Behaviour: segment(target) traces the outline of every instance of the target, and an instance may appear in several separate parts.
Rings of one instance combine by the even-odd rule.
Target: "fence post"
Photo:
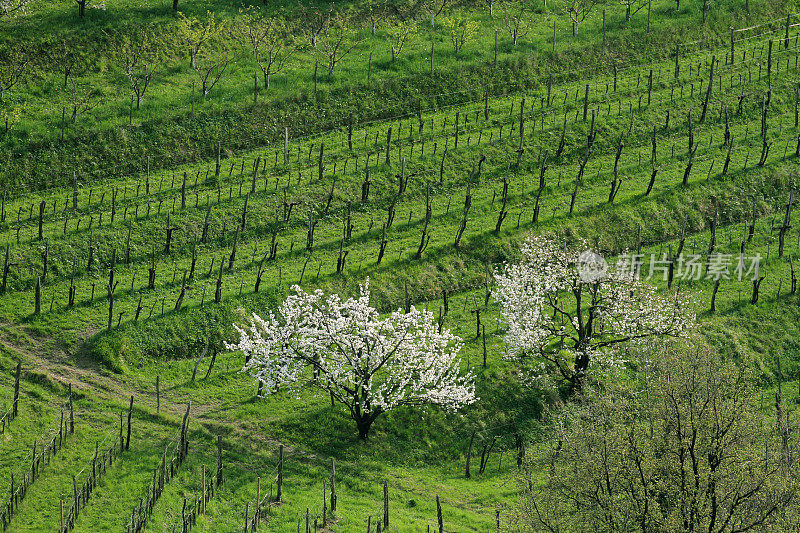
[[[223,467],[222,458],[222,442],[221,435],[217,435],[217,450],[218,454],[217,459],[217,486],[222,485],[223,481],[223,475],[222,471]]]
[[[789,45],[789,31],[790,27],[791,13],[787,13],[787,15],[785,29],[784,49],[788,49]]]
[[[385,480],[383,483],[384,511],[383,521],[384,529],[388,528],[389,524],[389,507],[388,488],[388,484]]]
[[[130,398],[128,413],[127,418],[127,436],[125,446],[125,450],[129,449],[130,444],[131,432],[131,424],[132,410],[134,398],[132,394]]]
[[[731,27],[730,41],[731,63],[732,64],[734,63],[735,59],[735,44],[734,46],[735,40],[735,29]]]
[[[70,433],[74,433],[74,413],[73,402],[72,387],[71,382],[68,387],[69,404],[70,428]]]
[[[436,495],[437,518],[438,526],[439,533],[444,533],[443,520],[442,512],[441,507],[440,500],[438,495]]]
[[[15,380],[13,401],[12,412],[12,417],[16,417],[18,413],[19,387],[20,383],[21,365],[21,361],[18,361],[15,372]]]
[[[330,478],[331,494],[330,498],[331,510],[332,513],[336,511],[336,504],[337,496],[336,498],[335,479],[335,462],[334,458],[331,458],[331,471]]]
[[[279,447],[278,475],[277,478],[277,487],[275,501],[280,503],[282,496],[283,470],[283,447],[282,443]]]
[[[202,466],[202,498],[201,513],[205,515],[206,509],[206,494],[207,496],[206,487],[206,467],[204,463]],[[259,478],[259,488],[260,486],[260,476]]]
[[[287,165],[289,164],[289,131],[288,127],[284,127],[284,164]]]

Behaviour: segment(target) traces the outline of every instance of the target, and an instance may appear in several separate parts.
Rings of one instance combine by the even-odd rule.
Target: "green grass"
[[[223,437],[226,481],[197,524],[197,531],[238,531],[243,527],[245,507],[274,484],[278,445],[286,445],[285,499],[259,531],[296,531],[298,518],[319,516],[331,458],[336,460],[339,504],[332,531],[361,531],[382,516],[382,482],[389,482],[391,531],[419,531],[436,524],[436,494],[441,498],[446,531],[493,531],[498,509],[504,530],[512,530],[517,495],[514,432],[536,441],[542,414],[555,398],[524,380],[526,365],[505,360],[497,307],[491,299],[483,313],[487,357],[471,311],[485,301],[487,269],[515,257],[517,244],[531,232],[584,237],[610,259],[636,247],[640,227],[645,257],[673,248],[687,219],[687,253],[708,250],[710,220],[718,215],[717,252],[738,254],[743,222],[757,215],[756,233],[745,253],[764,256],[760,302],[750,305],[751,281],[723,280],[713,316],[708,310],[713,281],[678,281],[680,293],[694,302],[702,334],[727,354],[759,364],[767,391],[779,357],[788,380],[797,380],[797,294],[790,294],[789,256],[796,257],[800,235],[794,228],[787,235],[786,258],[776,258],[777,229],[790,191],[797,189],[796,126],[797,48],[774,50],[769,121],[770,156],[760,168],[761,97],[767,89],[765,37],[737,43],[737,61],[726,65],[728,28],[774,17],[782,5],[756,6],[748,19],[737,2],[715,6],[708,26],[700,26],[695,3],[673,14],[670,2],[655,2],[653,34],[645,36],[641,14],[625,26],[609,4],[608,41],[601,43],[599,12],[583,25],[578,39],[560,39],[554,56],[548,41],[555,12],[536,12],[537,25],[516,51],[503,46],[497,71],[486,61],[494,33],[484,31],[460,62],[449,56],[441,33],[435,33],[442,60],[433,79],[427,77],[425,53],[429,29],[421,30],[420,42],[396,66],[388,65],[380,34],[347,59],[333,80],[322,78],[315,98],[307,63],[275,78],[272,98],[251,109],[247,60],[233,69],[223,89],[199,105],[193,120],[186,115],[186,62],[172,63],[128,128],[126,107],[111,97],[60,146],[52,145],[58,109],[48,101],[56,89],[46,75],[24,87],[32,110],[3,141],[7,149],[28,151],[46,171],[34,182],[16,166],[4,170],[5,182],[23,185],[5,203],[0,243],[8,243],[13,266],[6,294],[0,295],[0,406],[8,405],[16,359],[24,361],[21,412],[0,438],[0,480],[22,472],[32,443],[56,428],[69,381],[76,391],[76,431],[30,489],[11,525],[15,532],[57,528],[59,504],[71,500],[72,477],[88,465],[98,440],[116,437],[119,412],[135,397],[132,447],[108,471],[77,520],[78,531],[120,530],[140,501],[165,446],[175,438],[186,403],[192,401],[189,456],[156,504],[147,530],[168,532],[179,523],[183,502],[197,497],[202,467],[215,468],[217,434]],[[438,313],[444,289],[450,294],[446,326],[465,340],[461,367],[476,372],[479,402],[454,415],[433,408],[397,410],[379,419],[368,442],[360,442],[346,411],[312,389],[258,399],[253,379],[240,373],[242,354],[221,352],[207,378],[209,358],[202,360],[196,381],[191,380],[196,358],[208,341],[231,338],[231,324],[275,306],[302,276],[304,286],[349,294],[369,276],[375,304],[384,312],[409,302]],[[84,21],[86,35],[120,26],[121,15],[172,25],[168,6],[116,4]],[[52,161],[76,157],[83,169],[129,159],[130,167],[103,178],[82,173],[77,211],[71,209],[72,192]],[[228,259],[257,156],[267,163],[257,175],[257,192],[249,197],[246,229],[239,234],[235,268],[224,270],[222,303],[212,303],[219,261]],[[9,35],[26,35],[47,24],[69,25],[72,6],[49,4],[17,25]],[[587,119],[595,111],[596,141],[572,215],[568,210],[589,126],[582,116],[585,85],[590,85]],[[383,261],[376,265],[382,226],[397,185],[403,156],[409,185],[398,201]],[[557,148],[567,115],[564,154],[550,160],[538,223],[532,223],[541,154]],[[472,206],[461,249],[452,247],[469,177],[482,155],[486,157],[472,189]],[[196,268],[181,311],[173,310],[210,202],[210,239],[196,246]],[[106,331],[108,266],[113,249],[117,254],[115,310],[112,329]],[[701,125],[699,117],[712,55],[720,61],[708,115]],[[421,259],[413,258],[420,240],[428,185],[432,208],[431,239]],[[686,160],[689,109],[698,148],[688,186],[681,186]],[[618,167],[623,184],[614,204],[606,203],[618,140],[626,142]],[[49,255],[40,316],[32,315],[35,279],[42,275],[45,245]],[[724,106],[728,106],[733,145],[728,173],[723,177]],[[644,196],[650,174],[650,142],[655,127],[659,173],[652,194]],[[275,231],[277,260],[265,263],[260,293],[253,292],[260,261]],[[508,217],[495,234],[503,177],[509,180]],[[686,46],[677,80],[671,55],[676,40],[704,42]],[[520,102],[525,97],[525,150],[517,166]],[[481,447],[498,437],[485,474],[477,475]],[[279,128],[291,125],[290,163],[284,166]],[[226,134],[219,178],[214,176],[213,141]],[[144,150],[152,155],[152,171],[127,175]],[[465,456],[472,432],[476,432],[471,479],[464,479]],[[359,201],[367,156],[372,180],[369,202]],[[317,218],[313,253],[305,251],[310,208]],[[105,93],[124,96],[102,72],[91,75]],[[186,7],[201,14],[207,7],[232,18],[236,9],[211,3]],[[163,252],[167,218],[176,228],[170,255]],[[156,288],[147,290],[147,271],[155,245]],[[354,228],[351,240],[341,241],[349,201]],[[366,49],[374,49],[371,88],[366,88]],[[350,150],[345,120],[352,110],[357,118]],[[281,221],[285,199],[298,202],[289,221]],[[161,169],[166,146],[176,152],[170,162],[187,164]],[[46,201],[42,240],[38,240],[38,204]],[[76,306],[65,305],[74,267]],[[335,272],[340,246],[349,253],[343,272]],[[391,164],[385,164],[386,134],[392,128]],[[546,79],[552,69],[557,71],[548,105]],[[183,172],[187,174],[186,208],[180,208]],[[613,60],[632,66],[619,71],[614,91]],[[57,184],[64,186],[29,194],[21,189]],[[484,10],[474,12],[484,29],[492,27]],[[156,414],[155,381],[159,378],[162,410]],[[318,153],[324,140],[323,175],[318,177]],[[492,87],[485,118],[483,83]],[[130,262],[124,260],[131,221]],[[648,104],[648,76],[653,68],[653,85]],[[250,140],[256,123],[263,135]],[[455,116],[461,120],[455,147]],[[132,321],[141,297],[141,317]]]
[[[482,92],[485,84],[491,82],[503,91],[543,85],[548,74],[575,76],[613,62],[626,65],[669,56],[679,41],[725,41],[730,25],[745,27],[752,21],[780,18],[785,12],[785,5],[752,3],[750,16],[744,15],[738,2],[716,4],[705,27],[696,27],[699,5],[689,1],[676,13],[672,1],[654,2],[652,32],[646,34],[641,13],[628,24],[615,4],[608,6],[607,43],[602,43],[600,10],[596,10],[582,25],[578,37],[571,37],[569,20],[554,7],[544,11],[539,4],[531,6],[532,30],[513,48],[502,30],[499,43],[498,68],[494,69],[494,27],[503,27],[499,12],[491,19],[485,8],[467,3],[470,16],[483,28],[457,58],[441,25],[433,29],[424,21],[396,65],[391,63],[383,23],[374,37],[366,27],[359,29],[360,46],[343,60],[333,79],[321,76],[314,94],[313,63],[308,52],[302,52],[288,70],[274,77],[274,84],[252,105],[253,62],[243,51],[218,86],[206,99],[196,98],[194,117],[190,117],[192,72],[184,55],[175,44],[165,47],[169,60],[155,78],[141,109],[137,110],[130,126],[129,89],[120,69],[108,59],[107,32],[128,31],[144,23],[153,24],[167,35],[174,33],[175,17],[164,2],[137,2],[134,7],[125,2],[107,6],[105,11],[90,9],[86,19],[76,22],[75,7],[45,2],[29,16],[9,24],[8,40],[25,36],[33,48],[55,39],[42,29],[61,28],[62,35],[72,30],[91,43],[85,52],[96,60],[82,78],[101,93],[98,105],[67,127],[61,142],[62,93],[54,66],[41,54],[35,55],[35,67],[24,83],[5,97],[10,106],[25,106],[19,122],[3,139],[5,153],[16,157],[4,174],[5,183],[38,188],[64,183],[76,169],[83,180],[95,180],[144,168],[146,155],[157,168],[210,156],[217,140],[232,153],[258,146],[290,124],[298,134],[324,130],[342,124],[351,112],[361,121],[413,112],[421,96],[425,107],[463,101],[465,90]],[[208,2],[181,5],[188,15],[203,15],[208,9],[229,22],[238,20],[238,5]],[[436,40],[436,75],[429,77],[430,38]],[[551,52],[553,21],[559,27],[555,53]],[[367,63],[371,51],[374,58],[367,87]],[[683,48],[682,53],[693,52],[703,44],[695,43]],[[297,19],[296,6],[288,6],[289,16]],[[283,6],[270,4],[268,10]]]

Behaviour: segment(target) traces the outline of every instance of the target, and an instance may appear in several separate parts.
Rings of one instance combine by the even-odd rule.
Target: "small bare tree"
[[[104,9],[106,8],[104,0],[74,0],[78,8],[78,12],[79,18],[84,18],[86,13],[86,7],[90,6],[97,9]]]
[[[244,44],[248,46],[257,65],[262,73],[265,88],[269,88],[271,76],[284,70],[294,56],[298,48],[294,33],[295,28],[283,14],[267,16],[260,10],[251,7],[243,12],[243,22],[236,27],[237,35]]]
[[[364,13],[369,23],[371,35],[375,36],[377,29],[378,23],[386,17],[387,13],[387,0],[363,0],[359,10]]]
[[[392,63],[399,57],[412,35],[417,31],[418,27],[416,21],[399,21],[389,26],[387,31],[392,55]]]
[[[142,100],[150,86],[153,76],[160,62],[158,47],[154,33],[148,27],[129,31],[122,30],[109,41],[113,43],[112,54],[114,60],[121,69],[124,75],[129,82],[136,102],[136,109],[140,107]]]
[[[460,10],[455,12],[450,16],[444,17],[443,24],[447,31],[451,42],[454,48],[455,55],[459,56],[463,50],[464,46],[475,36],[479,27],[478,23],[470,18]]]
[[[223,34],[217,34],[213,40],[209,41],[209,46],[202,47],[194,58],[194,63],[193,68],[201,84],[201,93],[204,99],[223,77],[233,59],[234,53],[232,46],[232,41],[227,33]]]
[[[619,3],[625,7],[626,11],[626,21],[630,21],[633,15],[642,9],[648,6],[648,0],[618,0]]]
[[[219,36],[223,33],[226,28],[225,22],[217,19],[213,13],[207,12],[206,16],[203,20],[193,16],[190,18],[179,12],[178,23],[176,30],[175,36],[180,46],[186,49],[190,56],[190,66],[195,69],[197,59],[201,51],[206,51]]]
[[[68,86],[68,83],[71,76],[81,76],[88,67],[89,63],[85,49],[86,45],[85,41],[81,41],[77,35],[72,32],[60,37],[47,51],[47,58],[51,66],[63,80],[63,86],[65,90]]]
[[[351,53],[356,46],[361,42],[357,32],[353,27],[353,21],[351,15],[343,11],[329,11],[327,15],[327,21],[323,26],[317,37],[318,53],[327,64],[328,75],[333,76],[336,67],[344,57]]]
[[[573,36],[577,36],[578,34],[580,24],[589,16],[596,6],[599,0],[563,0],[563,4],[562,9],[566,15],[570,18],[573,24]]]
[[[25,47],[19,44],[9,46],[0,48],[0,102],[2,102],[7,92],[22,81],[30,66],[30,56]]]
[[[0,101],[0,123],[2,123],[3,131],[2,129],[3,134],[7,134],[20,120],[25,107],[24,103],[20,103],[9,101]]]
[[[435,28],[435,22],[436,18],[442,13],[449,4],[451,0],[424,0],[424,8],[430,16],[431,28]]]
[[[502,4],[501,8],[504,25],[508,33],[512,40],[514,47],[516,47],[519,39],[525,37],[529,32],[531,25],[531,21],[526,12],[526,5],[522,2],[513,3],[507,2]]]
[[[83,78],[70,77],[65,93],[66,103],[71,110],[70,117],[73,124],[77,121],[78,117],[86,113],[98,105],[100,92],[95,84],[90,81]]]
[[[298,2],[300,15],[302,31],[307,35],[312,48],[317,48],[318,37],[329,21],[332,8],[326,11],[321,10],[314,6],[307,5],[302,2]]]

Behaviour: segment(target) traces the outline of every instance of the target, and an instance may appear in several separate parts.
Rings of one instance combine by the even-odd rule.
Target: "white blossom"
[[[13,17],[27,12],[31,0],[0,0],[0,20]]]
[[[530,237],[521,247],[522,261],[508,264],[495,273],[496,286],[493,295],[501,307],[501,315],[507,326],[504,338],[511,357],[534,356],[546,363],[547,368],[577,387],[592,363],[623,364],[618,352],[610,349],[617,344],[659,335],[682,336],[694,323],[694,315],[688,308],[690,302],[685,296],[665,297],[659,295],[654,287],[642,282],[627,269],[592,270],[591,276],[583,275],[578,266],[581,253],[589,248],[585,241],[571,248],[549,236]]]
[[[307,379],[331,393],[332,397],[348,407],[362,438],[366,438],[371,424],[380,414],[402,405],[432,404],[454,410],[476,401],[474,379],[472,373],[460,374],[458,354],[462,345],[461,339],[447,330],[439,331],[432,313],[411,307],[408,314],[399,309],[383,319],[370,302],[369,281],[360,287],[360,296],[344,301],[336,294],[326,296],[320,289],[308,294],[298,286],[275,313],[264,319],[254,314],[249,329],[236,328],[240,336],[237,344],[226,344],[227,349],[244,351],[249,360],[243,369],[264,385],[265,394],[270,394],[283,386]]]

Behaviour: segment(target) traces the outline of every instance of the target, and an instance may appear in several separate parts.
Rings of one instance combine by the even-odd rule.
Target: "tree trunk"
[[[358,406],[352,410],[352,415],[356,423],[360,440],[366,441],[368,437],[372,424],[381,413],[379,409],[365,413]]]
[[[358,431],[360,440],[366,441],[367,440],[373,419],[366,415],[362,415],[361,417],[356,419],[356,424]]]

